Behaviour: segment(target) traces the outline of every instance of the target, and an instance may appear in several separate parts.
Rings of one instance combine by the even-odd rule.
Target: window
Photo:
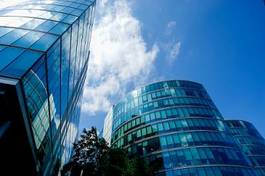
[[[166,122],[163,123],[164,127],[165,130],[169,130],[169,124]]]
[[[179,136],[176,134],[173,136],[174,142],[175,144],[179,144],[180,142]]]
[[[190,149],[186,149],[185,151],[184,149],[184,152],[186,160],[192,160],[192,156],[190,151],[188,150]]]
[[[174,129],[175,128],[175,124],[174,121],[170,121],[169,123],[170,129]]]
[[[147,134],[151,134],[152,132],[152,128],[153,127],[149,126],[147,128]]]
[[[130,133],[128,136],[128,141],[129,143],[132,139],[132,135]]]
[[[136,121],[136,125],[139,125],[140,123],[140,118],[137,118]]]
[[[166,146],[167,145],[166,138],[164,137],[160,137],[160,140],[161,146]]]
[[[166,111],[167,116],[170,117],[172,116],[171,110],[170,109]]]
[[[3,58],[1,59],[0,60],[0,70],[2,69],[10,63],[21,54],[24,50],[19,48],[8,47],[6,48],[2,50],[1,50],[0,54],[0,58]]]
[[[166,137],[167,141],[168,146],[169,145],[173,144],[173,141],[172,136],[168,136]]]
[[[150,121],[150,117],[148,113],[145,117],[146,120],[144,121],[149,122]]]
[[[194,159],[200,159],[199,154],[195,148],[191,148],[190,150],[191,150],[192,155]]]
[[[155,125],[152,125],[152,129],[154,133],[157,132],[158,128],[156,123]]]
[[[159,111],[155,113],[156,115],[156,119],[160,119],[161,118],[160,113]]]
[[[14,30],[4,35],[0,38],[0,44],[4,44],[9,45],[15,41],[19,39],[27,33],[29,32],[26,30],[18,29],[14,29]]]
[[[142,136],[145,136],[146,134],[146,128],[143,128],[142,131]]]
[[[128,131],[131,127],[131,122],[129,122],[128,125]]]
[[[31,49],[35,49],[43,51],[45,51],[56,41],[58,37],[54,35],[48,34],[43,35],[38,41],[36,41],[31,47]]]
[[[2,71],[3,74],[18,76],[18,77],[25,73],[32,65],[34,63],[41,57],[41,53],[37,52],[29,51],[31,50],[26,50],[26,51],[13,61],[12,66],[9,66]]]
[[[152,113],[150,114],[152,122],[154,119],[155,121],[155,113]]]
[[[133,120],[132,123],[132,127],[136,126],[135,125],[135,120]]]
[[[139,138],[141,137],[141,130],[137,130],[137,135],[136,133],[138,139]]]
[[[158,125],[158,131],[163,131],[163,126],[160,122]]]
[[[166,118],[166,112],[165,111],[161,111],[162,118]]]

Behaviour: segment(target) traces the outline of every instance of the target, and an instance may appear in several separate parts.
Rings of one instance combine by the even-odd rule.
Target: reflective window
[[[37,41],[31,46],[31,49],[41,50],[42,51],[46,51],[58,38],[59,37],[50,34],[46,34],[44,35]]]
[[[15,76],[19,77],[27,71],[42,55],[42,53],[32,51],[28,50],[27,50],[22,54],[8,67],[2,71],[3,74]]]
[[[40,32],[30,31],[32,32],[29,32],[25,35],[19,39],[17,40],[13,43],[11,44],[14,46],[22,47],[27,48],[29,47],[38,40],[45,34]]]
[[[4,68],[18,57],[24,50],[20,48],[7,47],[7,48],[1,50],[0,55],[0,70],[2,70]]]
[[[0,38],[0,44],[4,44],[9,45],[20,38],[28,32],[27,30],[15,29],[14,30],[4,35]]]

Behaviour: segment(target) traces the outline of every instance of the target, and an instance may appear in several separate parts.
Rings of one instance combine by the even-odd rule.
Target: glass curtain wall
[[[206,176],[229,176],[233,175],[242,176],[252,176],[255,174],[250,166],[250,162],[241,151],[234,141],[232,137],[227,133],[227,129],[224,124],[222,115],[218,110],[203,86],[197,83],[189,81],[179,81],[173,80],[154,83],[140,88],[133,91],[113,107],[112,112],[112,119],[111,143],[113,147],[122,148],[126,149],[131,155],[139,155],[147,159],[152,166],[156,166],[157,170],[156,175],[179,176],[187,175]]]

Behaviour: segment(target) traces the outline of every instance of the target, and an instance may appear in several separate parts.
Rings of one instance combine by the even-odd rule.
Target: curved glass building
[[[59,169],[64,163],[68,161],[72,153],[72,144],[76,139],[78,130],[80,110],[84,83],[86,74],[89,57],[89,48],[94,14],[95,0],[21,0],[17,1],[0,1],[0,8],[0,115],[0,167],[1,173],[5,173],[9,175],[49,175],[56,174]]]
[[[231,134],[234,138],[239,146],[248,157],[251,161],[252,165],[256,170],[257,174],[262,176],[265,175],[265,141],[264,139],[252,124],[248,122],[240,120],[226,120],[225,122],[229,128]]]
[[[108,121],[112,120],[111,141],[109,141],[113,147],[124,148],[131,154],[139,154],[148,159],[151,165],[157,168],[156,175],[163,176],[165,175],[170,176],[229,176],[233,175],[238,176],[251,176],[255,175],[249,161],[241,151],[230,135],[223,121],[223,117],[216,107],[203,86],[197,83],[189,81],[179,81],[173,80],[171,81],[164,81],[151,84],[140,88],[133,91],[113,107],[112,112],[112,117],[108,117]],[[103,136],[110,136],[109,132],[105,132]],[[105,128],[104,131],[110,131]]]

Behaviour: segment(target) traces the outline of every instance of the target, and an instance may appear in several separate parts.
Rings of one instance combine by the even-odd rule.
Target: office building
[[[89,49],[95,5],[95,0],[44,0],[40,1],[34,0],[24,0],[19,1],[2,1],[0,7],[0,104],[0,161],[1,173],[8,173],[8,175],[43,175],[49,175],[56,174],[61,166],[68,161],[72,153],[72,143],[76,140],[78,129],[81,102],[83,89],[89,57]]]
[[[115,148],[123,148],[127,150],[130,155],[138,155],[142,156],[148,160],[151,166],[155,166],[157,170],[155,175],[162,176],[196,176],[254,176],[255,173],[248,158],[243,153],[229,133],[222,116],[205,89],[201,84],[189,81],[179,81],[174,80],[159,82],[147,85],[135,90],[130,93],[114,106],[111,111],[112,116],[107,118],[107,122],[112,121],[112,129],[104,133],[104,136],[111,136],[111,145]],[[109,126],[105,123],[105,127]]]
[[[248,122],[240,120],[226,120],[225,122],[229,129],[230,129],[230,133],[236,141],[236,142],[242,150],[247,156],[251,162],[252,165],[255,169],[258,175],[262,176],[265,175],[265,141],[264,139],[252,124]]]

